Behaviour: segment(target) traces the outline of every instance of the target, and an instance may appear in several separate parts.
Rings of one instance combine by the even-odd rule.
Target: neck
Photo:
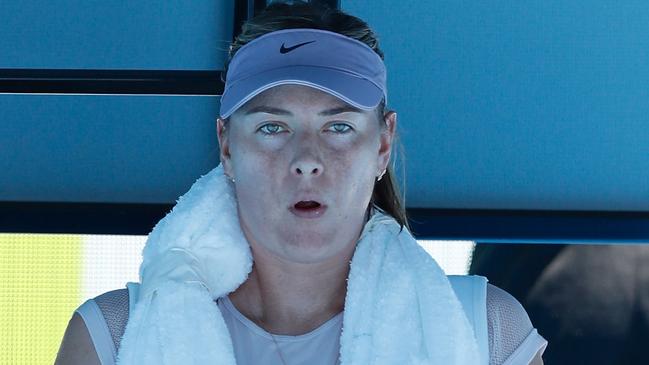
[[[339,253],[323,261],[315,263],[300,263],[288,261],[269,252],[255,243],[250,244],[254,262],[252,270],[245,282],[229,295],[230,300],[242,314],[270,333],[285,335],[298,335],[310,332],[345,309],[344,308],[350,264],[356,248],[358,236]],[[371,211],[368,207],[363,222],[367,224]]]
[[[322,262],[305,264],[285,261],[251,245],[255,260],[252,271],[246,281],[229,296],[236,308],[247,317],[270,333],[286,335],[297,335],[310,332],[343,310],[346,293],[346,282],[349,272],[349,266],[355,247],[355,241],[341,253]]]

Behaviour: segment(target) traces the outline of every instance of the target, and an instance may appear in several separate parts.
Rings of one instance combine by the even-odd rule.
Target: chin
[[[344,254],[347,250],[347,244],[348,240],[341,241],[341,235],[326,234],[328,235],[315,239],[312,237],[297,235],[293,237],[295,240],[286,241],[290,246],[290,250],[285,251],[291,255],[294,261],[306,263],[322,262],[332,257]]]

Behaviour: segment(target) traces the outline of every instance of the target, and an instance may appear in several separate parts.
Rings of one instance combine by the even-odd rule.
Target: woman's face
[[[331,95],[313,88],[299,85],[280,85],[265,91],[248,102],[233,114],[225,132],[222,119],[218,121],[217,128],[223,166],[225,173],[236,179],[235,188],[242,229],[253,250],[262,249],[280,259],[304,263],[320,262],[344,252],[354,246],[365,223],[365,215],[377,176],[387,167],[396,124],[396,113],[390,112],[379,122],[377,112],[359,110]],[[317,201],[322,207],[318,210],[301,210],[295,205],[301,201]]]

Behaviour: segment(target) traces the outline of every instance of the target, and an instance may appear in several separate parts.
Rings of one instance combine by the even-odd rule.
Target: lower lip
[[[302,209],[298,209],[294,207],[290,207],[289,210],[295,215],[301,218],[312,219],[321,217],[325,212],[327,208],[327,206],[321,205],[319,207],[315,208]]]

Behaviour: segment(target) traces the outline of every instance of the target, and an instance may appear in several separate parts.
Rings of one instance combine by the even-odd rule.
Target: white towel
[[[117,361],[118,365],[145,364],[236,364],[229,332],[214,300],[233,291],[245,281],[252,267],[252,258],[249,246],[240,228],[233,187],[219,166],[196,181],[189,191],[179,199],[173,210],[155,226],[145,245],[140,273],[141,286],[134,310],[131,314],[122,339]],[[388,215],[376,208],[362,232],[352,259],[345,302],[340,352],[342,365],[391,364],[478,364],[478,349],[473,331],[445,274],[433,259],[423,250],[405,227],[400,233],[400,225]]]

